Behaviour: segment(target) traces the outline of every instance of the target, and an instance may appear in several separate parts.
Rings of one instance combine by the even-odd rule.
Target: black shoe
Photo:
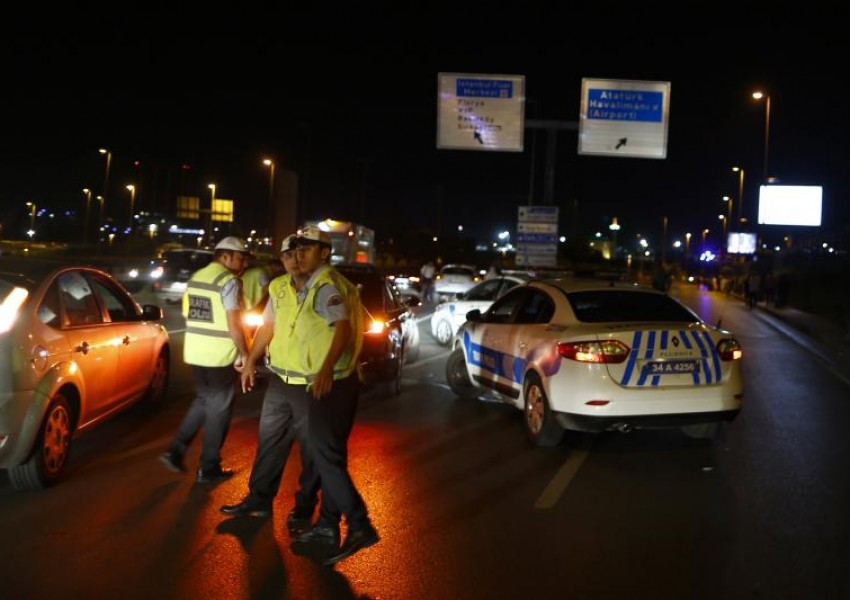
[[[196,477],[196,482],[201,483],[209,483],[222,481],[231,478],[235,473],[231,470],[224,470],[220,468],[205,471],[204,469],[200,468],[198,469]]]
[[[312,543],[316,542],[331,545],[338,547],[340,540],[340,533],[338,527],[315,525],[305,531],[292,537],[293,541],[301,543]]]
[[[170,470],[174,472],[181,473],[186,471],[182,458],[179,454],[171,451],[167,451],[159,456],[159,460]]]
[[[291,511],[287,517],[286,524],[290,535],[294,535],[302,533],[309,529],[311,526],[311,521],[314,510],[310,509],[307,509],[296,507]]]
[[[260,501],[248,496],[239,503],[234,505],[224,505],[220,507],[220,511],[226,515],[237,516],[268,517],[271,513],[271,503]]]
[[[349,532],[344,543],[337,554],[331,556],[323,561],[323,565],[328,566],[332,565],[350,556],[363,549],[371,546],[377,543],[381,539],[375,529],[370,526],[365,529]]]

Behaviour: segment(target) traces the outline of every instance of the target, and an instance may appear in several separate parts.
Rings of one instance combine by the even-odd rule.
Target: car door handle
[[[527,349],[527,343],[523,342],[519,342],[518,347],[523,350]]]
[[[131,340],[129,335],[125,335],[122,340],[122,344],[126,346],[129,345]]]
[[[80,352],[85,355],[89,352],[90,346],[88,342],[85,341],[81,343],[81,344],[77,346],[76,351]]]

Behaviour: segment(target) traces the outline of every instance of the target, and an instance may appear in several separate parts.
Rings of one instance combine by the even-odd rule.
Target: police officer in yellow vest
[[[262,310],[265,306],[265,303],[268,296],[268,289],[271,279],[271,269],[265,262],[258,262],[248,266],[240,277],[242,281],[243,289],[243,293],[245,297],[245,310],[250,311],[256,309]]]
[[[199,482],[214,482],[229,478],[234,472],[222,469],[220,452],[229,428],[237,380],[237,370],[241,369],[248,351],[242,323],[244,300],[239,275],[244,269],[248,256],[243,239],[231,236],[223,239],[216,245],[213,261],[192,275],[183,298],[183,314],[186,319],[186,330],[184,342],[184,361],[192,366],[196,390],[196,396],[175,435],[168,451],[160,456],[160,460],[170,469],[176,472],[184,472],[183,456],[199,430],[203,429],[200,465],[195,478]]]
[[[338,512],[345,516],[348,530],[345,542],[323,564],[331,565],[380,540],[368,516],[367,509],[348,472],[348,439],[353,425],[359,394],[358,360],[363,338],[364,310],[355,286],[328,264],[332,252],[330,236],[313,225],[300,230],[296,249],[299,267],[310,277],[298,294],[298,306],[288,327],[287,340],[279,350],[287,355],[285,363],[296,366],[289,375],[305,377],[308,382],[306,393],[309,399],[308,434],[310,453],[321,481],[322,503],[319,518],[312,528],[293,538],[299,542],[324,542],[338,545],[340,537]],[[270,349],[272,358],[277,350],[273,341]]]
[[[293,434],[298,436],[301,452],[302,471],[299,480],[299,488],[295,496],[295,506],[287,518],[287,526],[291,534],[299,533],[309,527],[317,502],[319,479],[310,459],[306,425],[310,400],[306,392],[307,378],[300,372],[300,358],[298,352],[287,352],[287,344],[291,343],[291,326],[298,311],[297,293],[309,279],[300,269],[296,257],[296,236],[292,234],[283,240],[280,255],[286,274],[272,280],[269,286],[269,300],[263,314],[263,325],[258,330],[241,375],[243,392],[253,389],[256,382],[256,367],[268,349],[270,369],[278,376],[272,376],[265,394],[259,424],[257,450],[248,486],[250,491],[239,504],[223,505],[220,510],[226,515],[265,517],[271,514],[273,500],[279,490],[281,479],[293,442]]]

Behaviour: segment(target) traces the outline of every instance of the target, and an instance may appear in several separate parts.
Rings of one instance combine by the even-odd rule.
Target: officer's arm
[[[248,355],[248,350],[245,336],[242,316],[243,310],[226,310],[228,327],[231,337],[237,349],[239,356],[243,357]]]
[[[328,352],[321,366],[312,383],[312,393],[315,399],[321,398],[330,392],[331,387],[333,383],[333,370],[334,366],[350,342],[352,335],[352,329],[350,320],[339,320],[334,322],[334,335]]]

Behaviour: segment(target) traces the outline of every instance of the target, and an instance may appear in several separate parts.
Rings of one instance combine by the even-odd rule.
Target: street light
[[[98,152],[106,156],[105,169],[105,174],[102,195],[103,200],[101,202],[99,218],[99,225],[102,225],[103,219],[103,206],[108,195],[107,193],[109,176],[111,163],[111,150],[104,148],[100,148]]]
[[[709,229],[707,228],[705,228],[702,232],[702,243],[703,247],[704,247],[706,243],[706,239],[708,232],[709,234]]]
[[[685,255],[686,259],[688,258],[690,249],[690,242],[692,235],[690,232],[686,232],[685,236],[686,240],[685,249]]]
[[[92,192],[89,188],[84,188],[82,190],[86,197],[86,207],[84,227],[83,234],[83,242],[86,243],[88,242],[88,230],[90,218],[90,204]]]
[[[760,91],[757,91],[752,94],[753,99],[760,100],[766,97],[765,124],[764,160],[764,169],[763,178],[765,184],[768,180],[768,157],[769,141],[770,119],[771,97]]]
[[[723,196],[723,201],[728,203],[728,210],[727,215],[724,220],[724,238],[725,238],[729,227],[731,227],[731,222],[733,209],[734,199],[728,196]]]
[[[743,195],[744,173],[744,169],[736,166],[732,168],[732,172],[739,172],[739,179],[738,212],[738,227],[741,228],[742,218]]]
[[[129,224],[131,231],[132,235],[133,223],[134,219],[133,219],[135,195],[135,187],[132,183],[125,186],[130,193],[130,209]]]
[[[30,230],[34,230],[35,224],[35,220],[36,212],[37,208],[35,203],[31,202],[26,202],[26,206],[30,207]]]
[[[267,218],[266,237],[271,237],[274,231],[273,227],[274,213],[274,181],[275,163],[270,159],[267,158],[262,161],[265,166],[269,167],[269,197],[267,211]]]

